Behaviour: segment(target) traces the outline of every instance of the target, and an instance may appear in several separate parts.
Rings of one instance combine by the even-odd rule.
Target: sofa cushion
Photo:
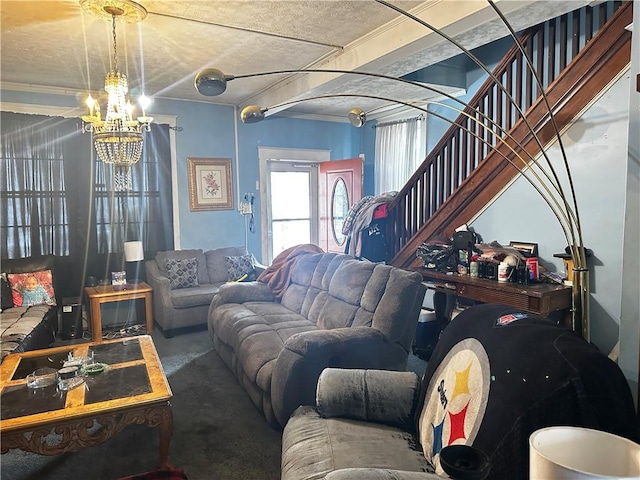
[[[214,296],[219,290],[219,285],[209,284],[205,284],[185,289],[176,289],[171,291],[171,299],[173,307],[177,309],[180,309],[205,305],[209,305]]]
[[[22,342],[26,337],[30,335],[37,326],[42,322],[51,306],[43,305],[36,306],[25,306],[15,307],[2,312],[0,316],[1,354],[3,359],[8,354],[14,351]]]
[[[210,283],[225,282],[229,280],[227,265],[225,257],[228,256],[241,256],[247,253],[245,247],[223,247],[205,252],[205,261],[208,278]]]
[[[300,313],[323,329],[350,327],[358,317],[358,325],[371,324],[372,310],[361,306],[361,302],[368,288],[368,282],[376,266],[374,263],[358,261],[349,256],[341,254],[312,254],[302,256],[294,267],[291,277],[291,282],[281,300],[282,304],[291,310]]]
[[[219,315],[215,327],[216,336],[238,354],[238,361],[246,376],[259,386],[264,391],[268,391],[271,383],[271,374],[273,363],[283,348],[284,342],[294,334],[318,329],[313,323],[296,313],[277,303],[265,302],[247,302],[241,305],[235,304],[226,304],[217,308]]]
[[[419,472],[433,471],[418,447],[416,438],[411,434],[396,427],[356,420],[335,418],[322,418],[313,406],[300,406],[292,415],[284,429],[282,447],[282,480],[306,480],[324,478],[327,473],[345,468],[363,467]]]
[[[228,276],[228,281],[236,281],[245,275],[250,275],[255,271],[253,257],[250,253],[245,255],[235,256],[225,256],[225,261],[227,266]]]
[[[56,306],[56,299],[53,284],[53,279],[51,270],[43,270],[26,273],[10,273],[7,275],[10,287],[11,287],[13,304],[17,307],[25,305],[47,305]]]
[[[196,258],[197,262],[197,278],[199,284],[206,283],[211,283],[207,271],[205,256],[202,249],[190,249],[188,250],[177,250],[157,252],[155,259],[158,266],[163,275],[167,276],[167,271],[164,262],[164,258],[175,259],[183,259]]]
[[[315,323],[323,305],[326,300],[326,296],[317,298],[322,292],[328,290],[329,283],[336,270],[344,261],[353,257],[341,254],[327,253],[329,254],[306,254],[299,257],[291,273],[290,283],[282,297],[281,303],[291,310],[299,313]]]
[[[196,287],[199,285],[197,275],[197,259],[195,258],[181,259],[165,259],[164,262],[171,289],[179,289],[183,288]]]

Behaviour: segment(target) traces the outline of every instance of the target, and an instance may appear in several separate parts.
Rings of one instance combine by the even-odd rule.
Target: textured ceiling
[[[149,15],[140,23],[117,25],[118,68],[128,74],[131,94],[135,96],[143,91],[150,96],[240,105],[251,103],[269,106],[314,95],[344,93],[367,94],[405,100],[425,98],[427,91],[410,86],[351,75],[308,74],[269,76],[234,80],[220,97],[203,97],[193,87],[195,75],[204,67],[215,67],[228,74],[239,75],[262,71],[313,68],[357,70],[395,75],[404,75],[459,54],[459,50],[422,25],[372,0],[344,1],[340,0],[180,1],[142,1]],[[76,1],[3,1],[1,5],[1,62],[0,79],[4,89],[37,91],[100,92],[112,55],[111,23],[85,12]],[[392,1],[390,2],[442,29],[470,49],[507,35],[507,30],[485,0]],[[495,1],[517,31],[582,6],[588,1],[567,0],[545,1]],[[370,110],[382,102],[347,99],[329,99],[298,104],[293,109],[305,113],[342,116],[355,102]]]

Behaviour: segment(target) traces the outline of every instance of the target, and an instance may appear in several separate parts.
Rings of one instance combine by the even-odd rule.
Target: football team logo
[[[521,312],[514,312],[516,313],[511,313],[503,315],[497,319],[496,324],[498,326],[505,326],[510,324],[515,321],[524,319],[528,318],[528,314]]]
[[[483,419],[487,404],[490,387],[490,369],[488,357],[482,344],[474,338],[467,338],[454,346],[438,366],[427,388],[424,405],[420,417],[420,440],[426,457],[435,467],[438,474],[444,474],[439,461],[439,452],[446,446],[459,444],[468,445],[473,443]]]

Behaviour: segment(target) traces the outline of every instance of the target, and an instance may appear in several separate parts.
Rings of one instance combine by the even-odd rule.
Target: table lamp
[[[125,261],[134,265],[130,269],[131,271],[127,273],[128,283],[135,284],[142,282],[139,275],[140,271],[140,262],[144,260],[144,253],[142,241],[129,241],[124,243],[124,251]]]

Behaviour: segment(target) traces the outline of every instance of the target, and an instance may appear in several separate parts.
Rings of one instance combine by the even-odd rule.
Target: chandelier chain
[[[116,18],[115,14],[112,14],[112,33],[113,39],[114,71],[118,72],[117,48],[116,31]]]

